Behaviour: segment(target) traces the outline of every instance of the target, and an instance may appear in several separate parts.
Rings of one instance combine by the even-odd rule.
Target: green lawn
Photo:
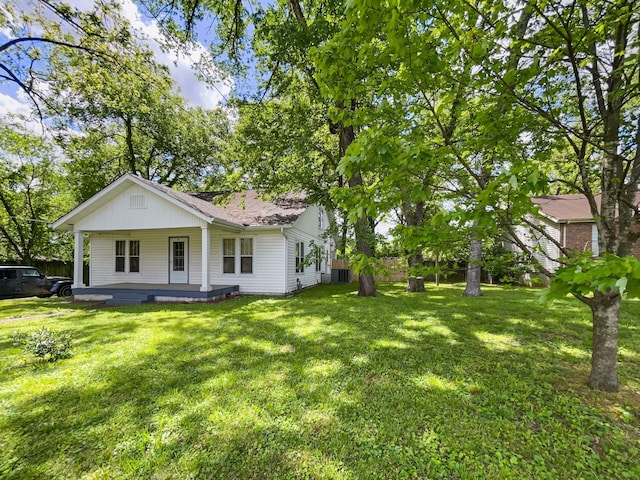
[[[620,333],[620,394],[591,393],[585,386],[589,367],[590,317],[588,309],[574,300],[541,307],[534,290],[485,287],[484,298],[463,298],[461,286],[428,287],[426,294],[406,294],[400,284],[380,285],[380,298],[356,298],[353,286],[321,286],[289,299],[249,297],[211,305],[162,305],[105,308],[53,299],[0,300],[0,318],[24,318],[0,324],[0,478],[291,479],[478,479],[589,479],[640,478],[640,302],[624,302]],[[74,356],[56,363],[36,363],[10,343],[14,331],[31,331],[43,326],[73,334]]]

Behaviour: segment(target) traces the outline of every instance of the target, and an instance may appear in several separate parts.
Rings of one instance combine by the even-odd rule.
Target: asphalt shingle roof
[[[223,220],[234,224],[246,226],[281,226],[293,224],[309,205],[301,195],[290,194],[274,201],[268,201],[261,199],[255,190],[248,190],[234,194],[226,205],[217,205],[209,201],[198,198],[197,194],[191,194],[178,191],[166,186],[143,179],[139,179],[146,184],[209,217]]]
[[[567,194],[565,195],[550,195],[531,199],[535,204],[540,206],[541,212],[547,216],[552,218],[559,222],[574,221],[592,222],[594,217],[592,213],[586,197],[581,194]],[[600,209],[601,195],[597,194],[594,198],[599,212]],[[636,204],[640,203],[640,191],[636,195]]]

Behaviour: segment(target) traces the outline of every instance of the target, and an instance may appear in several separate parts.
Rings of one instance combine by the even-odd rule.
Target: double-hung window
[[[130,273],[140,273],[140,240],[115,240],[115,272]]]
[[[115,245],[115,272],[125,272],[126,264],[126,240],[116,240]]]
[[[296,257],[295,266],[296,264],[296,273],[303,273],[304,271],[304,242],[296,242],[296,249],[295,253]]]
[[[240,273],[253,273],[253,238],[240,238]]]
[[[130,240],[129,243],[129,272],[134,273],[140,273],[140,240]]]
[[[230,274],[235,274],[239,268],[239,273],[244,274],[249,274],[253,273],[253,265],[254,243],[253,238],[228,238],[223,240],[223,273]]]
[[[235,239],[223,239],[223,273],[235,273]]]

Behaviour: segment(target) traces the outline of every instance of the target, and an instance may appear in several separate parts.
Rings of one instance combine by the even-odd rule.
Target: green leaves
[[[69,237],[63,234],[54,234],[47,228],[47,222],[54,220],[70,209],[72,202],[72,193],[56,163],[56,152],[51,142],[27,132],[18,126],[6,123],[0,126],[0,260],[10,260],[28,263],[38,257],[66,259],[73,258]]]
[[[587,254],[573,259],[563,259],[565,265],[558,269],[549,289],[543,295],[543,300],[550,300],[563,298],[568,294],[574,294],[589,297],[596,291],[602,292],[613,291],[631,298],[640,298],[640,260],[631,256],[619,257],[608,252],[597,258],[592,258]]]

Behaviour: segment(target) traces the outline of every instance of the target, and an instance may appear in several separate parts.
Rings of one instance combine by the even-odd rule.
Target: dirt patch
[[[0,319],[0,324],[8,323],[16,321],[21,321],[37,319],[53,317],[69,314],[74,312],[74,310],[61,310],[63,311],[52,312],[54,313],[42,314],[29,316],[6,318],[8,319]]]

